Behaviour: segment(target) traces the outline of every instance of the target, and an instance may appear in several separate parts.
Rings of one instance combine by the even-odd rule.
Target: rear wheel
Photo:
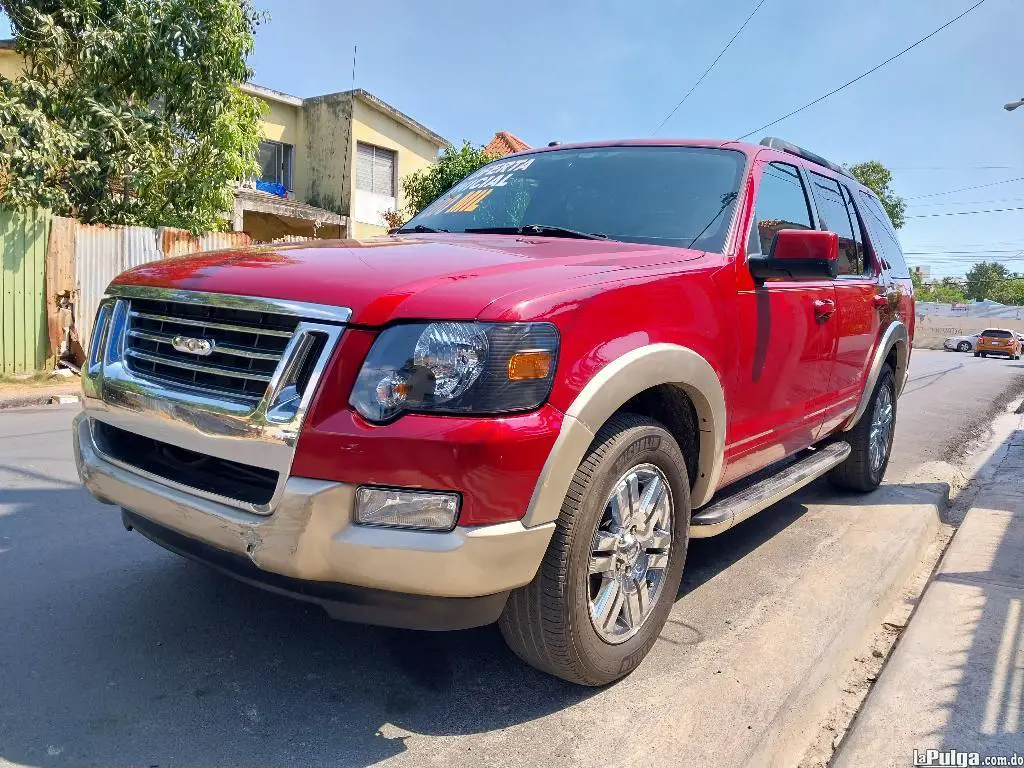
[[[960,342],[957,347],[958,351],[963,352],[968,352],[971,350],[971,346],[969,342]]]
[[[980,356],[980,353],[978,352],[974,352],[974,357],[976,357],[976,358]]]
[[[541,670],[574,683],[593,686],[607,684],[630,673],[644,659],[663,628],[679,589],[687,547],[690,514],[689,485],[683,455],[671,434],[660,423],[631,413],[614,416],[599,432],[569,486],[550,546],[533,582],[513,592],[499,623],[505,641],[520,658]]]
[[[828,477],[831,483],[840,488],[864,492],[874,490],[881,483],[890,458],[896,417],[896,389],[894,373],[889,366],[884,366],[867,408],[858,423],[840,438],[850,443],[852,450],[850,456],[842,463],[829,472]]]

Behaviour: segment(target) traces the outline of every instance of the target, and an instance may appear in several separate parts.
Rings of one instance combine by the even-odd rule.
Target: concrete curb
[[[948,479],[937,480],[940,468],[931,465],[921,480],[911,476],[901,485],[885,486],[868,497],[795,498],[811,509],[823,528],[831,528],[837,535],[815,545],[815,556],[785,590],[772,596],[763,613],[737,629],[737,635],[703,649],[682,686],[646,692],[648,699],[663,702],[662,718],[651,723],[655,732],[676,734],[669,745],[660,744],[656,752],[637,751],[633,757],[610,764],[636,766],[655,764],[797,766],[819,734],[821,725],[839,701],[847,675],[905,591],[937,538],[942,511],[949,505],[948,491],[958,483],[955,469],[948,465]]]
[[[80,395],[76,392],[48,390],[44,390],[37,393],[9,396],[0,395],[0,411],[8,409],[80,403],[81,399]]]
[[[1024,425],[1020,406],[994,424],[994,441],[968,509],[907,627],[834,757],[836,767],[908,765],[915,750],[976,752],[983,756],[1007,756],[1021,748],[1020,687],[1014,693],[1008,680],[1014,676],[1020,634],[1013,611],[1024,599],[1024,506],[1021,502],[1024,485],[1019,478],[1024,465],[1024,441],[1015,435]]]

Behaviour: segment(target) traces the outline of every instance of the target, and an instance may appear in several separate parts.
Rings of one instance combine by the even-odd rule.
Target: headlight
[[[558,350],[558,332],[550,323],[513,323],[505,324],[436,322],[396,326],[384,331],[373,344],[354,386],[350,403],[365,419],[375,422],[387,421],[404,412],[495,414],[528,410],[539,407],[550,393]]]

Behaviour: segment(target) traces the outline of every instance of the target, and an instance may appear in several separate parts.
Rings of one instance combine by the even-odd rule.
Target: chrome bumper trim
[[[260,516],[174,488],[111,464],[95,450],[85,413],[77,415],[74,425],[75,457],[80,478],[92,495],[101,501],[121,507],[190,538],[246,558],[263,571],[299,579],[360,586],[402,593],[448,597],[478,597],[517,588],[533,580],[555,527],[553,523],[527,528],[518,521],[475,527],[459,527],[447,533],[364,527],[352,523],[355,485],[290,476],[274,515]]]
[[[87,418],[199,453],[278,472],[279,481],[269,504],[254,504],[196,490],[116,461],[109,462],[153,481],[257,515],[270,515],[282,499],[304,417],[345,327],[334,323],[351,315],[350,310],[274,300],[130,286],[110,286],[110,296],[100,304],[99,314],[109,316],[101,349],[95,350],[96,363],[83,370],[83,409]],[[229,393],[148,377],[127,367],[125,341],[128,325],[116,319],[128,316],[132,297],[179,301],[282,314],[305,312],[316,318],[329,318],[332,322],[311,322],[303,314],[273,373],[262,397],[242,398]],[[322,339],[323,343],[300,398],[291,383],[309,352]]]

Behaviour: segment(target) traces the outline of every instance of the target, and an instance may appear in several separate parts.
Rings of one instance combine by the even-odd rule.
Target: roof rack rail
[[[817,154],[777,137],[765,137],[759,143],[764,146],[798,156],[809,161],[830,169],[847,177],[853,178],[849,171],[841,166],[830,161]]]

